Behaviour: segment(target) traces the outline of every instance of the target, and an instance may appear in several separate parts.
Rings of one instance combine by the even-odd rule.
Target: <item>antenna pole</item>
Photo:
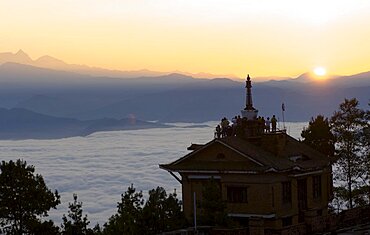
[[[282,111],[283,125],[283,129],[286,130],[285,121],[285,105],[286,104],[282,103]]]

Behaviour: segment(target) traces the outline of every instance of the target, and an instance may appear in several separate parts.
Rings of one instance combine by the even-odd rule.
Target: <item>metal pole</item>
[[[196,235],[197,227],[197,219],[196,204],[196,192],[194,192],[193,195],[193,201],[194,211],[193,209],[194,215],[194,229]]]
[[[285,115],[284,117],[285,109],[285,105],[286,104],[282,103],[282,110],[283,124],[283,129],[286,130],[285,123]]]

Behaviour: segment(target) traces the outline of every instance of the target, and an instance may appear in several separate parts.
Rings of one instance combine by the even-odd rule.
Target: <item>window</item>
[[[227,188],[227,201],[230,203],[246,203],[248,202],[247,197],[247,187],[229,186]]]
[[[313,198],[316,199],[320,198],[321,196],[321,175],[317,175],[319,176],[313,176],[312,179],[313,180],[312,182],[313,184],[312,183],[313,189]]]
[[[282,199],[283,203],[291,203],[292,198],[291,195],[291,182],[283,182],[282,185]]]
[[[329,188],[328,191],[328,196],[329,200],[333,200],[334,199],[333,184],[333,178],[332,174],[331,174],[327,176],[327,183]]]
[[[283,227],[292,225],[292,217],[291,216],[289,217],[282,218],[282,225]]]

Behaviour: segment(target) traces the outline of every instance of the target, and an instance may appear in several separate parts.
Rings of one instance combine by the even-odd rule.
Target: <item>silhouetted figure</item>
[[[235,136],[236,132],[237,124],[237,116],[236,116],[232,118],[232,136]]]
[[[222,131],[220,125],[218,125],[216,126],[215,137],[220,138],[221,137],[221,133]]]
[[[230,123],[229,122],[227,118],[225,117],[221,120],[222,136],[222,137],[226,137],[227,133],[227,128],[228,128]]]
[[[259,125],[259,130],[260,134],[263,134],[265,129],[265,121],[264,117],[261,117]]]
[[[226,136],[232,136],[233,134],[233,128],[231,126],[227,126],[226,131]]]
[[[271,119],[272,132],[276,132],[276,131],[277,120],[274,114],[273,117]]]
[[[265,126],[266,132],[270,132],[270,122],[271,124],[270,119],[268,116],[267,119],[265,121]]]

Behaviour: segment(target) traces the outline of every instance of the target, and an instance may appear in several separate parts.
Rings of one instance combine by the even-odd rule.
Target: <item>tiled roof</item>
[[[284,133],[278,133],[274,134],[268,134],[256,139],[253,141],[233,136],[219,139],[215,139],[200,147],[174,162],[168,164],[160,165],[161,168],[172,171],[204,171],[217,169],[219,171],[252,171],[263,172],[267,170],[280,171],[287,171],[295,169],[301,169],[301,171],[308,171],[321,169],[329,165],[329,159],[322,154]],[[221,144],[225,147],[235,152],[239,155],[254,163],[247,166],[235,161],[196,161],[197,156],[203,154],[200,152],[216,144]],[[281,144],[278,150],[274,150],[278,144],[274,142],[275,138],[284,138],[284,144]],[[189,159],[193,156],[192,160]]]

